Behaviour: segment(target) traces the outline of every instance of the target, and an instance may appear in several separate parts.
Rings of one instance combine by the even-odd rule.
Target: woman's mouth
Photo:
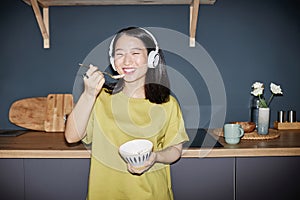
[[[126,74],[131,74],[135,72],[137,70],[134,68],[123,68],[123,72]]]

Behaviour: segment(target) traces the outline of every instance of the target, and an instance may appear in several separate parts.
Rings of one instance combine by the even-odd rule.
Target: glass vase
[[[257,130],[258,134],[262,134],[264,135],[268,134],[269,128],[270,109],[268,108],[259,108],[258,115],[258,123]]]
[[[252,122],[254,122],[256,126],[256,130],[257,129],[258,123],[258,119],[259,103],[259,98],[254,96],[251,101],[250,110],[251,123]]]

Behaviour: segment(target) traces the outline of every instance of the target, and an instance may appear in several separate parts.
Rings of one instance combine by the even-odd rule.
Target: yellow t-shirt
[[[168,102],[161,104],[156,104],[144,99],[130,98],[121,92],[113,95],[107,93],[102,91],[96,101],[87,127],[87,134],[83,141],[86,144],[90,144],[92,149],[88,194],[87,200],[94,200],[173,200],[173,194],[171,188],[170,169],[169,165],[157,163],[149,170],[141,175],[134,175],[128,172],[125,162],[118,153],[118,149],[120,145],[133,139],[142,138],[150,140],[153,144],[153,151],[158,151],[182,142],[188,141],[188,137],[186,133],[180,108],[175,98],[171,96]]]

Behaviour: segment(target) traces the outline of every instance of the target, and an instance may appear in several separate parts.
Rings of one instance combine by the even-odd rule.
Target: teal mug
[[[225,124],[224,127],[224,134],[225,142],[229,144],[238,144],[240,142],[240,138],[244,135],[244,131],[240,124]]]

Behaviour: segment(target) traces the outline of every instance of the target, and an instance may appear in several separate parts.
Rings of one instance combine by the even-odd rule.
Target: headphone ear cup
[[[150,68],[154,68],[158,66],[159,62],[159,56],[157,52],[155,51],[151,51],[148,56],[148,67]]]
[[[114,71],[117,71],[114,64],[114,58],[112,57],[110,57],[110,62],[112,67]]]

